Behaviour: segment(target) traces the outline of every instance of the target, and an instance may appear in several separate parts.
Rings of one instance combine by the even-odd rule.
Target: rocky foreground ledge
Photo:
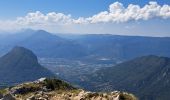
[[[17,86],[12,87],[0,90],[0,100],[137,100],[137,98],[132,94],[130,94],[125,92],[115,91],[108,93],[103,93],[86,91],[84,90],[75,88],[67,83],[63,81],[56,79],[52,79],[42,78],[33,82],[29,82],[17,85]]]

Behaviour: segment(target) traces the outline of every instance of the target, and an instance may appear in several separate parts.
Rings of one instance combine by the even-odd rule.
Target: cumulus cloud
[[[106,24],[110,25],[110,23],[117,25],[119,25],[116,23],[122,24],[123,22],[123,24],[129,21],[133,21],[144,20],[144,21],[155,18],[165,19],[169,19],[170,17],[170,6],[165,4],[166,5],[160,5],[156,2],[154,2],[152,1],[142,7],[138,5],[130,4],[126,7],[121,3],[119,2],[115,2],[110,5],[109,4],[108,10],[99,12],[99,13],[93,15],[88,17],[84,17],[74,18],[69,14],[67,15],[62,13],[52,12],[45,14],[39,11],[29,13],[26,15],[21,17],[17,17],[15,20],[1,21],[0,19],[0,30],[12,30],[12,29],[16,30],[24,28],[41,29],[52,31],[64,29],[63,30],[59,32],[69,32],[75,30],[79,30],[78,32],[82,32],[81,30],[83,30],[83,32],[89,30],[90,30],[94,29],[90,27],[93,25],[96,25],[97,27],[101,26],[106,23]],[[127,28],[129,29],[129,25]],[[100,29],[104,29],[106,28],[102,28]],[[105,26],[109,27],[106,25],[105,25]]]
[[[71,15],[66,15],[62,13],[51,12],[46,14],[44,14],[39,11],[34,12],[30,13],[23,17],[18,17],[15,22],[16,23],[22,25],[56,25],[75,24],[84,24],[101,23],[109,23],[107,22],[116,23],[121,23],[133,20],[137,21],[138,20],[148,20],[152,18],[161,18],[165,19],[170,18],[170,6],[168,5],[160,5],[156,2],[149,2],[149,4],[144,5],[146,6],[141,7],[138,5],[130,4],[125,8],[123,4],[119,2],[114,2],[114,3],[110,5],[108,10],[107,11],[103,11],[90,17],[84,18],[86,17],[81,17],[77,19],[72,18]]]
[[[44,25],[59,24],[68,24],[72,22],[71,15],[66,15],[62,13],[59,13],[51,12],[47,14],[46,15],[40,12],[41,11],[37,11],[34,13],[29,13],[24,17],[18,17],[16,21],[16,23],[26,25],[38,25],[36,24],[40,25]]]
[[[29,13],[25,16],[23,17],[19,17],[14,21],[11,22],[19,25],[23,25],[27,26],[32,25],[30,26],[41,25],[56,25],[75,24],[83,24],[102,23],[109,23],[107,22],[116,23],[121,23],[133,20],[137,21],[138,20],[148,20],[152,18],[161,18],[165,19],[170,18],[170,6],[168,5],[160,5],[156,2],[149,2],[149,4],[144,5],[146,6],[141,7],[138,5],[130,4],[125,8],[123,4],[119,2],[114,2],[114,3],[110,5],[107,11],[103,11],[90,17],[84,18],[86,17],[80,17],[77,19],[72,18],[72,16],[70,15],[66,15],[62,13],[51,12],[46,14],[44,14],[39,11]]]
[[[133,20],[137,21],[138,20],[148,20],[152,18],[163,18],[165,19],[170,18],[170,6],[168,5],[164,5],[162,6],[160,5],[156,2],[149,2],[149,4],[144,5],[146,6],[140,7],[139,5],[129,4],[127,8],[124,7],[122,3],[116,2],[114,3],[109,6],[109,10],[108,11],[100,12],[100,13],[88,18],[90,22],[91,23],[108,22],[117,22],[115,23],[125,22]]]

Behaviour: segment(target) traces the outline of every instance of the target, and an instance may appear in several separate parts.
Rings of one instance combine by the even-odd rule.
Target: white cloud
[[[106,11],[102,11],[97,14],[91,15],[93,16],[85,17],[73,18],[72,16],[68,14],[68,15],[62,13],[50,12],[46,14],[43,13],[39,11],[29,13],[25,16],[19,17],[16,18],[16,20],[12,20],[4,21],[0,20],[0,30],[18,30],[23,28],[42,29],[53,32],[64,32],[68,33],[70,32],[75,33],[73,32],[80,33],[95,33],[93,32],[100,33],[98,32],[107,33],[124,33],[131,34],[132,30],[129,30],[132,28],[137,31],[139,32],[146,29],[140,28],[148,25],[140,26],[135,24],[137,22],[144,20],[144,21],[149,23],[149,20],[152,19],[156,18],[163,19],[170,19],[170,6],[165,4],[166,5],[160,5],[156,2],[150,2],[142,7],[138,5],[130,4],[126,7],[121,3],[119,2],[114,2],[114,3],[110,5]],[[132,26],[125,22],[135,22]],[[162,31],[166,29],[162,27],[161,25]],[[166,26],[164,21],[164,24],[160,24]],[[125,26],[124,30],[121,28]],[[158,30],[153,31],[156,33]],[[142,34],[146,32],[145,30]],[[134,26],[138,26],[139,27],[134,27]],[[147,30],[149,30],[146,26]],[[167,34],[169,31],[165,33]],[[158,26],[159,25],[155,26],[158,27]]]
[[[18,17],[16,21],[16,23],[18,23],[24,25],[45,25],[60,24],[70,24],[72,22],[71,15],[64,15],[63,13],[59,13],[51,12],[45,15],[39,11],[34,12],[36,13],[29,13],[24,17]]]
[[[89,20],[90,18],[90,23],[109,22],[118,23],[125,22],[133,20],[137,21],[138,20],[148,20],[152,18],[163,18],[167,19],[165,18],[170,18],[170,7],[169,5],[165,5],[161,6],[155,2],[149,2],[149,4],[147,4],[143,7],[138,6],[140,5],[129,4],[127,8],[124,7],[122,3],[116,2],[112,4],[109,7],[109,11],[105,11],[97,14],[93,16],[88,18]]]
[[[146,6],[140,7],[139,5],[129,4],[128,7],[125,8],[123,4],[119,2],[112,3],[109,7],[108,11],[103,11],[90,17],[84,18],[86,17],[81,17],[77,19],[72,18],[71,15],[66,15],[62,13],[59,13],[51,12],[45,15],[39,11],[34,12],[32,13],[28,13],[26,16],[17,18],[16,23],[23,25],[56,25],[63,24],[84,24],[97,23],[101,23],[101,22],[105,23],[109,22],[116,23],[120,23],[129,21],[133,20],[137,21],[138,20],[149,20],[149,19],[158,17],[159,18],[163,18],[165,19],[170,18],[170,7],[169,5],[165,5],[161,6],[162,5],[157,4],[157,2],[149,2],[149,4],[144,5]]]

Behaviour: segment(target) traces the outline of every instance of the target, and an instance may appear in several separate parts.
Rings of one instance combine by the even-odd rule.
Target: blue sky
[[[0,3],[0,18],[6,19],[7,18],[14,18],[19,16],[23,16],[27,14],[29,12],[40,11],[44,13],[53,12],[53,11],[57,12],[61,12],[65,14],[70,14],[74,17],[78,17],[82,16],[85,17],[92,16],[92,15],[105,10],[109,8],[107,7],[112,3],[118,1],[122,3],[126,6],[129,4],[137,4],[141,6],[143,6],[151,0],[1,0]],[[151,1],[156,1],[161,5],[166,4],[170,4],[170,0],[153,0]]]
[[[131,4],[140,6],[142,8],[149,4],[150,0],[2,0],[0,2],[0,25],[2,26],[0,30],[4,31],[5,30],[13,30],[13,26],[14,24],[15,29],[28,28],[39,29],[43,29],[51,32],[70,33],[107,33],[123,35],[138,35],[161,36],[170,36],[170,30],[168,26],[170,26],[170,22],[169,18],[168,11],[164,14],[156,15],[152,11],[148,17],[144,16],[141,18],[137,17],[131,18],[131,17],[119,19],[115,18],[109,14],[112,14],[114,10],[116,11],[120,10],[121,3],[125,9]],[[161,8],[165,5],[170,5],[170,0],[151,0],[158,4]],[[50,20],[46,21],[36,20],[42,16]],[[8,29],[4,29],[8,26],[12,28]],[[20,16],[22,20],[17,21]],[[78,20],[81,16],[84,19]],[[122,16],[126,17],[126,13]],[[122,14],[122,11],[117,13]],[[99,18],[104,15],[105,17]],[[119,6],[116,9],[115,6]],[[113,11],[110,11],[112,7]],[[28,13],[34,13],[31,15]],[[62,13],[59,16],[58,13]],[[74,25],[71,21],[74,21]],[[72,24],[68,25],[68,23],[72,23]],[[62,23],[66,22],[66,26],[65,24]],[[111,7],[112,3],[114,5]],[[121,15],[117,17],[121,17]],[[52,19],[50,19],[51,17],[52,15]],[[94,18],[94,16],[98,16]]]

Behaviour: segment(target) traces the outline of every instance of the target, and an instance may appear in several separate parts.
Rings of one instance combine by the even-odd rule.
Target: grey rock
[[[6,94],[3,98],[2,100],[17,100],[10,94]]]
[[[0,99],[4,97],[3,96],[0,92]]]

